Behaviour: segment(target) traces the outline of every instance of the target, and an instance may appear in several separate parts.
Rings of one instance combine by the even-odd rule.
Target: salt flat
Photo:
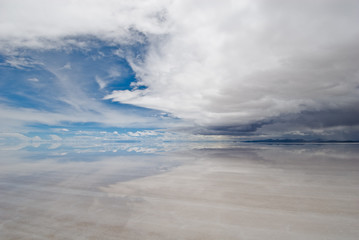
[[[0,239],[359,239],[359,161],[357,145],[249,145],[188,149],[157,154],[122,156],[116,155],[104,156],[92,161],[65,161],[66,157],[56,158],[47,157],[42,160],[28,160],[24,155],[11,159],[10,155],[4,155],[10,160],[2,159],[0,191]]]

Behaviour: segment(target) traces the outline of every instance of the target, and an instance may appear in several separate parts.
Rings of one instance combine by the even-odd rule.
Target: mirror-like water
[[[130,146],[118,143],[89,147],[29,146],[15,149],[5,148],[0,151],[0,239],[287,239],[359,239],[359,144],[283,145],[197,143],[183,145],[167,143],[160,147]]]

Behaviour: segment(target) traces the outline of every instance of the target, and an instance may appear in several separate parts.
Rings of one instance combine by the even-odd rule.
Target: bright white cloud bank
[[[179,1],[171,5],[168,14],[173,22],[169,38],[153,46],[144,64],[138,66],[137,71],[142,80],[138,83],[150,87],[146,90],[122,91],[115,92],[108,97],[118,101],[168,111],[180,117],[194,120],[198,123],[215,125],[247,123],[277,116],[286,113],[298,113],[304,110],[314,110],[356,102],[358,98],[358,69],[354,66],[358,63],[359,29],[354,27],[359,21],[359,3],[354,1],[201,1]]]
[[[142,39],[130,30],[133,28],[144,33],[159,34],[163,32],[159,19],[161,11],[164,6],[163,1],[113,0],[99,1],[101,0],[34,0],[30,1],[14,0],[2,0],[0,11],[0,27],[1,45],[3,52],[5,47],[13,48],[15,47],[46,48],[50,49],[56,47],[64,46],[70,44],[81,47],[86,46],[86,41],[75,38],[82,37],[98,37],[99,39],[111,41],[118,43],[130,43],[135,40],[140,40]]]
[[[125,103],[161,110],[203,126],[227,126],[245,124],[267,120],[288,114],[296,114],[305,111],[318,111],[344,108],[358,104],[359,94],[359,74],[357,64],[359,60],[359,28],[355,26],[359,21],[359,2],[346,0],[298,0],[204,1],[95,1],[1,1],[0,16],[0,32],[2,50],[22,46],[34,48],[51,48],[69,44],[81,46],[87,43],[73,37],[80,36],[94,36],[109,42],[126,43],[147,39],[150,48],[142,60],[127,57],[138,77],[137,86],[146,86],[146,89],[136,87],[132,90],[116,91],[104,98]]]

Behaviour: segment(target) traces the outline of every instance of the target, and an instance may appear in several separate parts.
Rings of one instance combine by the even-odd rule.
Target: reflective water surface
[[[0,239],[359,239],[359,144],[329,144],[273,145],[226,143],[168,143],[151,147],[132,143],[106,143],[94,146],[57,146],[49,145],[39,146],[3,147],[0,151]]]

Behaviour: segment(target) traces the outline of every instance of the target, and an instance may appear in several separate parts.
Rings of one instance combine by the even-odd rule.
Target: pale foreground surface
[[[224,146],[196,149],[184,149],[174,152],[155,154],[84,153],[51,151],[47,154],[28,151],[1,151],[0,190],[0,239],[189,239],[249,239],[316,239],[359,239],[359,145],[248,145]]]

